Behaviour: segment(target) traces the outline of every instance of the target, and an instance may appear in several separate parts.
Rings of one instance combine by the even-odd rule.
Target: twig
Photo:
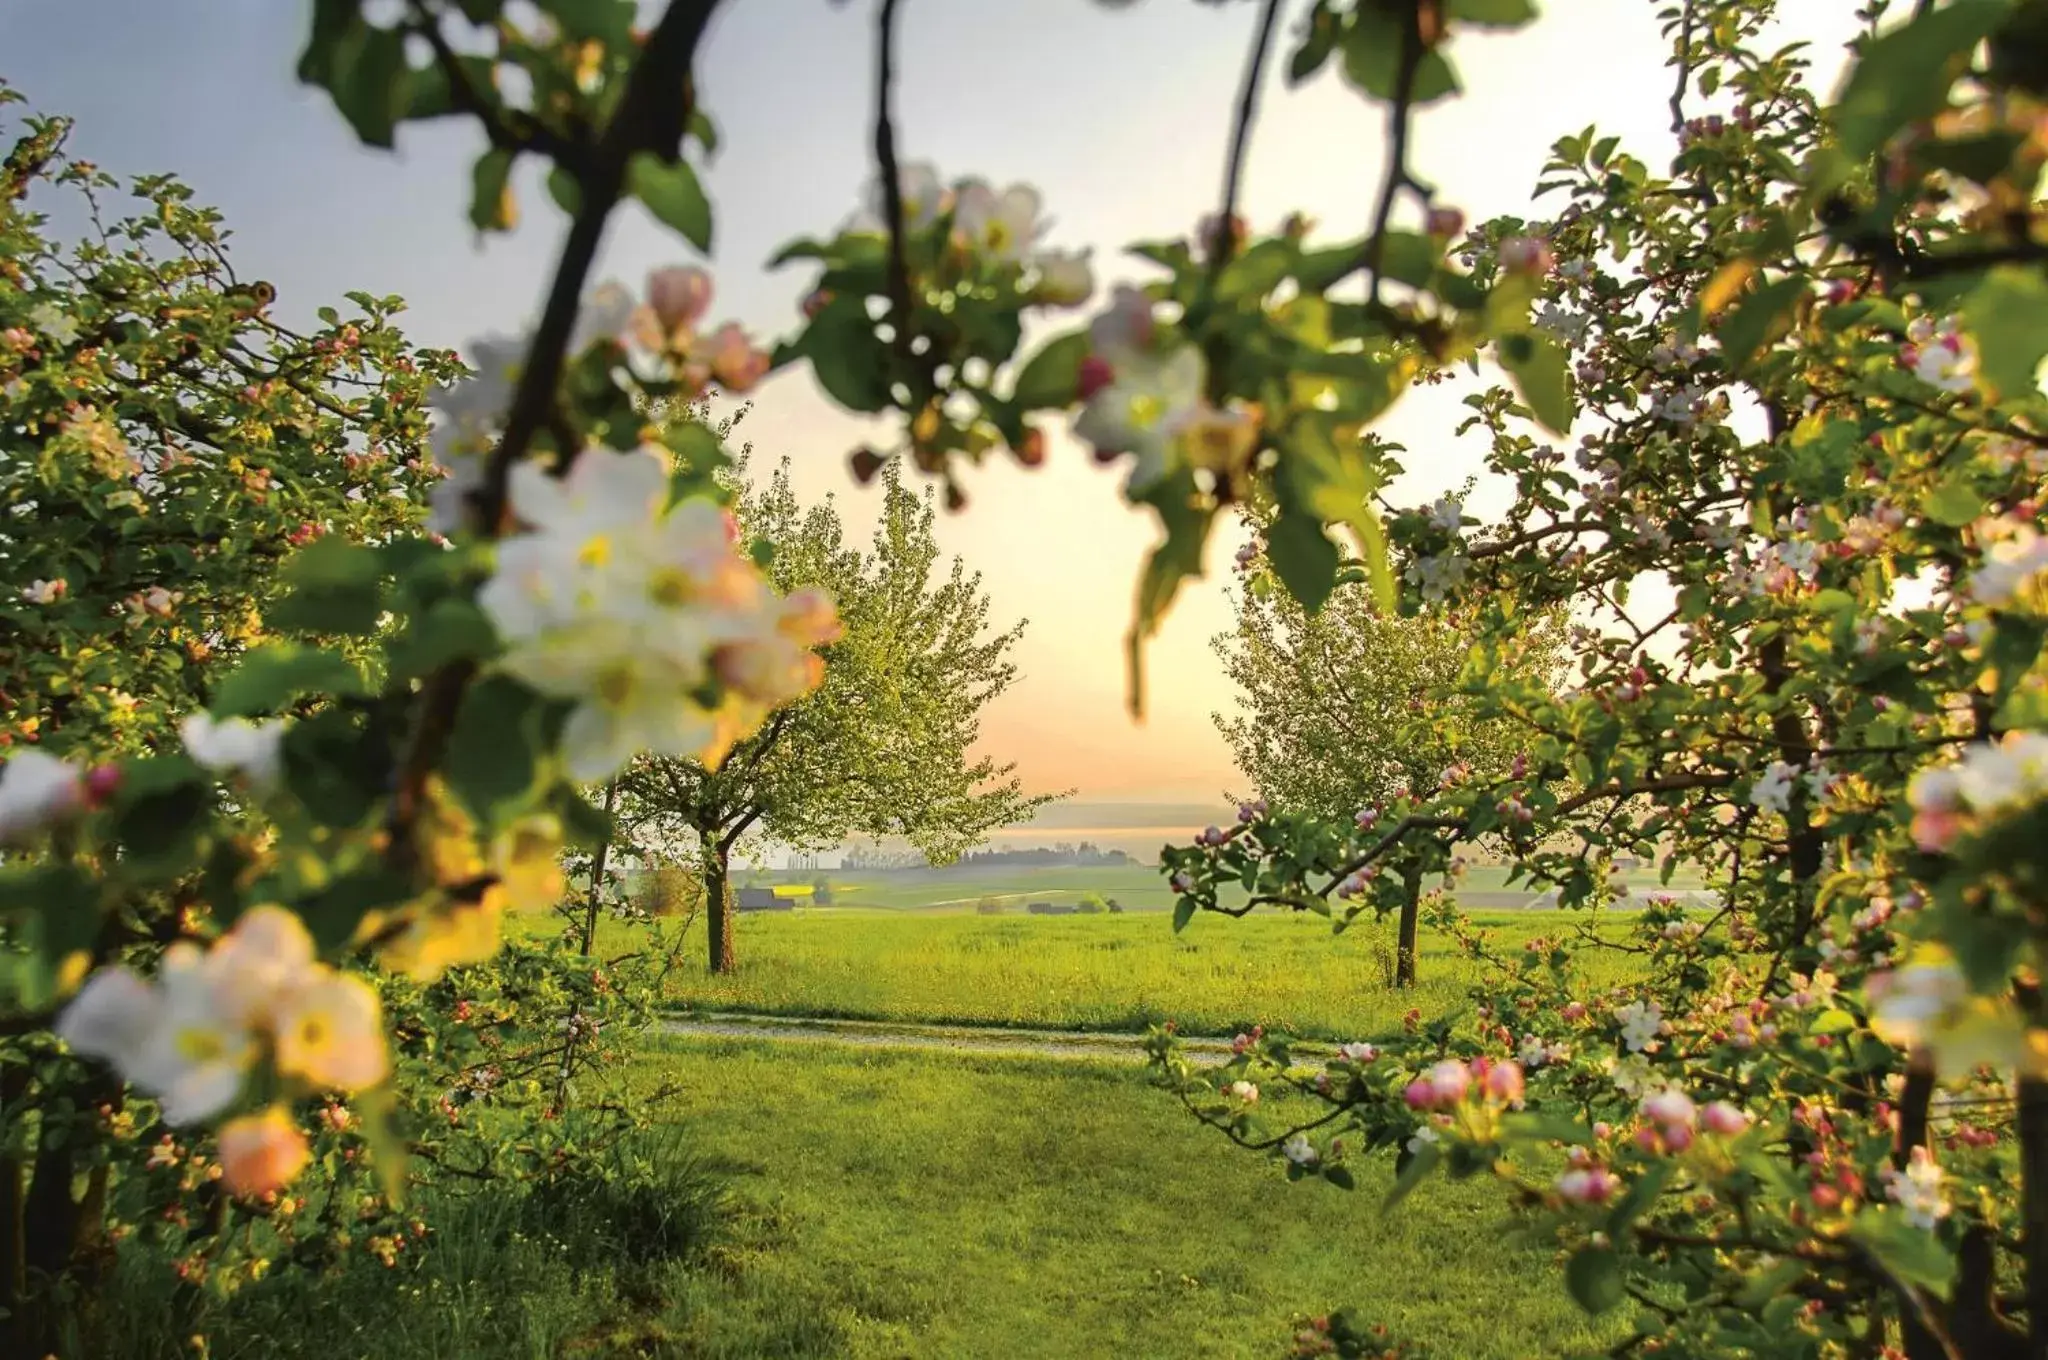
[[[695,53],[719,0],[679,0],[664,12],[631,72],[621,103],[589,156],[581,183],[582,203],[567,240],[507,416],[504,433],[488,459],[474,499],[485,534],[497,535],[505,515],[510,470],[524,457],[553,409],[584,287],[613,208],[624,193],[631,157],[644,150],[673,155],[694,107],[694,87],[688,78]],[[438,670],[426,684],[419,721],[401,761],[393,794],[387,855],[394,866],[409,870],[416,853],[410,828],[417,819],[427,777],[436,766],[475,664],[465,659]],[[563,461],[573,460],[576,449],[563,448]],[[681,108],[670,107],[681,87]]]
[[[1395,96],[1389,110],[1388,161],[1375,211],[1373,231],[1361,261],[1369,273],[1369,305],[1376,308],[1379,303],[1382,261],[1394,202],[1400,188],[1407,186],[1427,200],[1432,190],[1414,177],[1408,165],[1414,87],[1426,49],[1423,41],[1419,7],[1410,7],[1404,18],[1401,60],[1397,75]]]
[[[1694,21],[1694,0],[1684,0],[1678,46],[1678,74],[1676,86],[1668,102],[1672,118],[1671,129],[1674,136],[1681,135],[1685,124],[1683,102],[1688,91],[1691,71],[1690,51]]]
[[[1251,129],[1256,116],[1265,67],[1282,0],[1265,0],[1254,42],[1243,71],[1223,187],[1220,212],[1215,230],[1216,240],[1201,243],[1211,252],[1204,287],[1204,301],[1211,295],[1230,257],[1230,246],[1235,243],[1234,224]]]
[[[876,29],[876,99],[873,141],[880,179],[888,244],[887,279],[893,335],[892,345],[907,370],[915,371],[917,364],[911,345],[912,302],[909,269],[904,247],[903,196],[891,105],[893,96],[895,23],[899,0],[881,0]]]

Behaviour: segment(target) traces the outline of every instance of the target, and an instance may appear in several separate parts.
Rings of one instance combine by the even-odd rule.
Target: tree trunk
[[[1424,873],[1420,863],[1405,869],[1403,877],[1403,892],[1397,934],[1396,986],[1405,988],[1414,986],[1417,981],[1417,968],[1419,908]]]
[[[594,953],[594,940],[602,899],[602,890],[613,837],[612,818],[617,802],[619,782],[616,777],[607,784],[604,808],[606,819],[606,834],[596,849],[593,860],[591,883],[580,953],[586,958]]]
[[[2024,1293],[2028,1311],[2028,1337],[2026,1353],[2032,1360],[2048,1360],[2048,1081],[2024,1077],[2018,1083],[2018,1125],[2021,1180],[2021,1221],[2025,1268]]]
[[[716,838],[714,833],[699,833],[704,847],[704,880],[709,970],[714,974],[730,973],[736,965],[731,894],[729,883],[729,848]]]

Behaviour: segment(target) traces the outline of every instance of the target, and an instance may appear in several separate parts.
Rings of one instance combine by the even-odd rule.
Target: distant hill
[[[1013,831],[1038,831],[1185,828],[1196,830],[1211,824],[1224,824],[1234,818],[1234,810],[1218,804],[1143,802],[1067,802],[1043,807],[1032,820],[1006,828]]]

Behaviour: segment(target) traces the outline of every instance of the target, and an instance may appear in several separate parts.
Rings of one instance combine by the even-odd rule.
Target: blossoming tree
[[[1518,752],[1519,732],[1511,723],[1470,721],[1471,700],[1456,691],[1470,643],[1463,627],[1435,612],[1404,617],[1382,611],[1354,569],[1318,611],[1309,614],[1261,565],[1258,544],[1240,548],[1236,630],[1216,637],[1213,644],[1237,690],[1237,712],[1214,718],[1257,796],[1240,807],[1247,820],[1282,808],[1325,826],[1378,817],[1377,809],[1399,796],[1470,778],[1493,778],[1506,774]],[[1419,859],[1406,866],[1398,903],[1394,979],[1399,986],[1414,984],[1425,864]],[[1554,625],[1537,630],[1516,665],[1537,677],[1561,672],[1562,630]],[[1463,524],[1462,504],[1447,495],[1429,510],[1440,523]]]
[[[1161,1072],[1201,1117],[1306,1175],[1350,1183],[1359,1152],[1397,1152],[1396,1199],[1432,1172],[1497,1175],[1569,1255],[1564,1284],[1590,1311],[1629,1310],[1617,1353],[1955,1356],[2048,1355],[2048,1091],[2037,980],[2048,740],[2042,733],[2044,399],[2034,376],[2048,338],[2022,317],[2042,287],[2026,225],[2044,151],[2033,97],[1989,68],[1955,81],[1961,63],[2006,17],[2003,5],[1929,6],[1867,42],[1831,116],[1801,81],[1801,55],[1758,49],[1768,4],[1686,6],[1671,15],[1680,157],[1663,176],[1593,129],[1557,143],[1544,186],[1568,200],[1553,221],[1488,223],[1462,247],[1477,274],[1540,265],[1537,325],[1574,361],[1567,451],[1528,430],[1531,407],[1501,388],[1468,399],[1493,474],[1514,484],[1515,502],[1499,523],[1470,527],[1420,509],[1391,516],[1392,538],[1416,562],[1409,607],[1469,609],[1479,644],[1462,684],[1480,714],[1520,731],[1527,754],[1504,773],[1391,801],[1353,829],[1266,817],[1172,858],[1188,912],[1219,907],[1216,884],[1254,882],[1258,901],[1351,916],[1360,875],[1438,866],[1442,840],[1495,836],[1525,876],[1578,903],[1601,895],[1617,855],[1668,853],[1709,873],[1719,905],[1708,915],[1653,904],[1626,946],[1645,962],[1639,982],[1616,989],[1590,983],[1581,950],[1539,939],[1506,959],[1469,931],[1466,946],[1492,964],[1474,1022],[1438,1021],[1310,1063],[1260,1035],[1223,1071],[1197,1074],[1160,1038]],[[1515,659],[1535,609],[1573,610],[1574,687],[1548,694]],[[1305,1330],[1301,1353],[1373,1353],[1365,1332],[1343,1317]]]
[[[817,687],[746,739],[719,765],[666,756],[644,756],[618,778],[618,819],[647,835],[694,838],[704,870],[709,968],[720,973],[736,965],[728,885],[730,854],[749,832],[799,847],[839,845],[850,835],[900,836],[936,860],[957,856],[995,828],[1022,820],[1049,799],[1025,795],[1011,768],[973,753],[981,711],[1017,677],[1010,655],[1023,626],[991,631],[989,598],[959,558],[942,569],[932,506],[902,486],[896,469],[886,470],[882,514],[867,549],[848,544],[837,508],[829,502],[806,509],[796,500],[785,463],[765,484],[742,495],[737,514],[745,531],[774,549],[767,573],[790,597],[836,600],[843,633],[811,661],[823,671]]]

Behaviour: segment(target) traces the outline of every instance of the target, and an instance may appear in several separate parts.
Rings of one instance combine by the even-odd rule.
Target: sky
[[[275,0],[0,0],[0,71],[38,110],[77,118],[71,150],[122,176],[169,170],[225,214],[239,273],[275,283],[287,319],[360,289],[407,299],[402,325],[417,343],[446,347],[533,324],[567,224],[526,163],[518,231],[479,242],[467,224],[468,166],[483,145],[475,124],[453,120],[403,128],[395,153],[362,149],[324,96],[293,79],[311,4]],[[1217,205],[1237,83],[1259,6],[1150,0],[1114,9],[1078,0],[910,0],[901,6],[896,126],[901,159],[934,161],[943,174],[1038,185],[1055,222],[1049,245],[1093,248],[1099,289],[1155,276],[1119,252],[1130,241],[1181,236]],[[1244,535],[1233,527],[1209,548],[1208,579],[1186,592],[1148,652],[1148,716],[1140,725],[1124,709],[1123,645],[1137,573],[1156,531],[1118,496],[1122,478],[1060,432],[1038,471],[999,459],[962,477],[970,507],[940,522],[940,543],[982,573],[998,621],[1030,620],[1017,660],[1024,678],[987,713],[982,742],[1034,791],[1072,790],[1080,802],[1209,802],[1244,790],[1210,716],[1233,701],[1209,642],[1230,625],[1230,556]],[[829,235],[858,204],[870,171],[873,0],[728,0],[700,53],[699,90],[722,141],[703,177],[716,208],[714,320],[736,319],[764,339],[794,334],[809,273],[764,268],[777,247],[796,236]],[[1450,48],[1469,93],[1420,114],[1411,160],[1469,220],[1536,212],[1529,195],[1552,141],[1592,124],[1624,136],[1624,148],[1661,170],[1675,149],[1667,125],[1672,76],[1651,0],[1543,0],[1543,18],[1516,35],[1460,34]],[[1239,205],[1260,230],[1301,209],[1334,241],[1364,229],[1383,165],[1384,115],[1327,72],[1301,89],[1284,88],[1285,38],[1270,68]],[[893,443],[887,429],[834,411],[800,368],[764,383],[743,428],[759,459],[791,458],[800,495],[836,497],[854,526],[870,524],[879,494],[853,486],[845,457],[860,442]],[[1447,385],[1409,394],[1382,428],[1411,451],[1409,475],[1388,493],[1398,503],[1427,501],[1480,473],[1483,447],[1453,438],[1460,390]],[[692,261],[691,249],[631,204],[614,216],[595,276],[638,283],[652,267]],[[1786,37],[1814,39],[1825,88],[1851,26],[1852,0],[1798,0]],[[1282,34],[1295,32],[1308,0],[1289,0]],[[1471,511],[1500,505],[1498,489],[1482,486]]]

